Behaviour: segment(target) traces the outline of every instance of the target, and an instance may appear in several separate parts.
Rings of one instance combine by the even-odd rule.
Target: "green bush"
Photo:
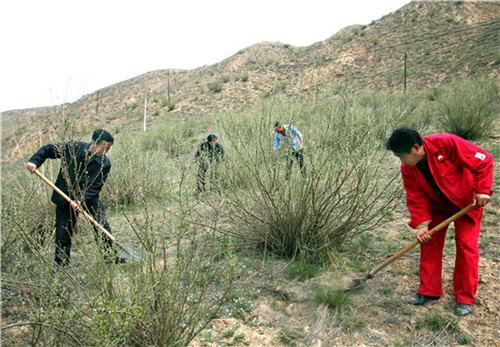
[[[461,345],[465,345],[470,344],[471,340],[471,338],[467,336],[463,335],[459,335],[457,338],[457,342]]]
[[[125,106],[125,107],[127,110],[131,110],[137,108],[139,106],[139,102],[138,101],[134,101],[130,103]]]
[[[498,117],[500,102],[498,86],[493,81],[483,80],[465,80],[442,88],[444,89],[438,97],[439,107],[439,120],[444,131],[455,134],[465,139],[473,140],[490,135],[494,129],[493,123]]]
[[[267,68],[270,65],[277,64],[277,61],[276,60],[272,58],[268,58],[265,62],[264,64]]]
[[[214,93],[218,93],[222,91],[223,87],[223,82],[218,80],[214,80],[216,81],[211,81],[207,83],[208,90]]]
[[[278,81],[280,82],[276,82],[273,87],[273,91],[274,93],[278,93],[284,91],[286,88],[288,84],[288,81]]]
[[[163,95],[160,98],[160,105],[163,109],[163,107],[167,107],[168,111],[170,111],[174,109],[175,107],[175,103],[171,101],[169,101],[169,99]]]

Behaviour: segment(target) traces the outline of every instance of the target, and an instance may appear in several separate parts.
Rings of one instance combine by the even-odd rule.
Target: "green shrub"
[[[473,140],[490,135],[494,129],[493,124],[498,115],[500,103],[499,92],[495,82],[484,80],[465,80],[445,87],[444,88],[438,99],[439,105],[439,120],[444,131],[455,134],[465,139]]]
[[[163,109],[163,107],[167,107],[168,111],[170,111],[174,109],[175,107],[175,103],[169,100],[168,98],[163,95],[160,98],[160,105]]]
[[[447,15],[445,18],[445,21],[448,23],[455,23],[456,21],[456,20],[455,16],[451,15]]]
[[[208,90],[214,93],[218,93],[222,91],[223,87],[223,82],[218,80],[214,80],[216,81],[211,81],[207,83]]]
[[[139,102],[138,101],[134,101],[130,103],[125,106],[126,109],[131,110],[137,108],[139,106]]]
[[[109,207],[122,208],[128,205],[134,205],[138,202],[147,197],[151,199],[161,199],[169,184],[168,177],[165,173],[169,168],[158,164],[162,162],[163,157],[158,151],[144,151],[140,148],[124,149],[113,155],[113,165],[112,169],[102,193],[101,197]],[[122,144],[116,143],[116,152],[122,148]],[[133,161],[134,165],[130,165]]]
[[[471,338],[467,336],[463,335],[459,335],[457,338],[457,342],[461,345],[465,345],[470,344],[471,340]]]
[[[342,42],[347,43],[353,40],[354,36],[353,34],[348,34],[342,37]]]
[[[285,90],[288,84],[288,81],[279,81],[281,82],[276,82],[273,88],[273,92],[276,93],[277,93],[281,92]]]
[[[270,65],[277,64],[277,61],[276,60],[272,58],[268,58],[265,62],[264,66],[265,65],[267,68]]]
[[[271,92],[267,91],[263,91],[261,94],[261,98],[264,99],[266,99],[270,97],[271,96]]]

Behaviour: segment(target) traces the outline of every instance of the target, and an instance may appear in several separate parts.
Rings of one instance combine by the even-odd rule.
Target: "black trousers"
[[[288,157],[287,159],[288,161],[286,173],[286,179],[288,182],[291,172],[292,166],[294,161],[298,161],[301,172],[304,178],[306,177],[306,170],[304,164],[303,151],[301,150],[292,150],[288,153]]]
[[[217,169],[217,163],[215,162],[211,163],[207,162],[200,162],[198,170],[197,189],[198,192],[202,192],[205,191],[205,190],[207,171],[211,170],[210,171],[209,173],[210,185],[213,190],[217,187],[214,187],[216,182],[218,178]]]
[[[71,251],[72,239],[77,220],[78,214],[68,203],[56,205],[56,237],[55,260],[57,264],[64,265],[69,264]],[[85,202],[82,207],[101,225],[107,230],[111,232],[109,224],[106,218],[105,208],[101,201],[97,199],[95,200]],[[94,226],[94,231],[96,242],[100,245],[104,257],[108,259],[112,256],[116,256],[116,251],[112,249],[112,241]]]

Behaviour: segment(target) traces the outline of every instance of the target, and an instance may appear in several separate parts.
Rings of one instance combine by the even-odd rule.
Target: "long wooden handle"
[[[127,251],[123,245],[122,246],[120,242],[116,241],[115,237],[95,220],[90,214],[85,211],[82,207],[77,204],[77,210],[85,215],[86,218],[103,233],[112,241],[118,245],[122,250]],[[50,181],[41,173],[37,170],[33,171],[46,183],[66,200],[70,203],[74,201],[70,197],[61,190]]]
[[[420,243],[416,240],[392,256],[370,272],[366,277],[373,277],[373,276],[392,262],[397,259]],[[463,216],[474,208],[474,204],[471,204],[466,207],[447,219],[442,222],[427,232],[427,235],[432,235],[447,225]]]

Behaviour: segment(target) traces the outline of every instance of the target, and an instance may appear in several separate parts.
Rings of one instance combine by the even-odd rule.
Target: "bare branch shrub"
[[[230,207],[226,217],[233,228],[232,233],[246,240],[259,243],[267,249],[281,256],[292,257],[299,253],[307,254],[315,258],[324,258],[331,251],[360,232],[374,226],[393,205],[400,196],[400,188],[397,171],[387,168],[384,164],[387,154],[379,138],[381,131],[385,131],[384,120],[365,126],[370,120],[359,118],[355,108],[339,119],[336,115],[338,104],[333,104],[323,109],[309,109],[303,105],[288,110],[282,109],[286,113],[273,116],[286,124],[291,115],[300,114],[301,118],[296,120],[303,126],[297,126],[304,134],[306,148],[304,152],[307,177],[303,177],[296,167],[289,182],[285,182],[285,168],[287,159],[283,160],[284,153],[272,153],[272,122],[265,116],[243,119],[225,119],[225,132],[232,134],[231,141],[237,162],[225,174],[232,182],[226,196]]]
[[[50,201],[50,189],[24,169],[24,161],[4,169],[3,176],[9,178],[2,188],[2,272],[3,308],[2,344],[57,345],[81,346],[98,345],[113,346],[136,345],[185,346],[215,317],[231,292],[235,271],[235,259],[226,241],[220,243],[217,228],[219,215],[205,216],[204,221],[210,228],[191,223],[188,215],[193,207],[186,205],[187,180],[174,180],[178,188],[176,198],[175,215],[168,212],[158,203],[171,189],[169,175],[156,151],[145,155],[132,147],[116,146],[111,153],[117,160],[111,174],[117,182],[108,181],[103,192],[109,202],[115,198],[122,199],[124,194],[113,191],[112,185],[129,185],[123,191],[132,190],[134,195],[134,209],[124,213],[120,226],[112,232],[123,244],[135,246],[140,259],[123,265],[109,264],[100,254],[100,249],[94,241],[92,226],[80,217],[79,232],[73,236],[73,252],[71,265],[63,267],[54,264],[54,241],[42,243],[33,231],[39,223],[52,234],[54,206]],[[136,172],[124,170],[132,161],[138,165]]]

